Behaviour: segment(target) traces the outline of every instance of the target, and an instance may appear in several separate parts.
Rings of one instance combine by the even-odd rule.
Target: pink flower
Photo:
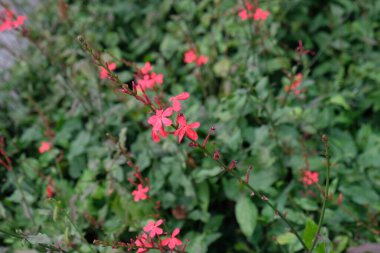
[[[152,133],[151,131],[153,141],[155,142],[159,142],[160,140],[160,134],[161,136],[161,137],[165,138],[169,135],[168,134],[164,129],[162,126],[161,126],[159,130],[154,130],[152,127]]]
[[[168,246],[172,250],[177,246],[182,245],[182,241],[175,237],[180,233],[180,229],[179,228],[175,228],[170,238],[168,238],[164,239],[161,243],[162,246]]]
[[[181,103],[178,101],[183,100],[187,100],[189,98],[189,94],[188,92],[184,92],[176,96],[170,98],[170,99],[168,100],[172,102],[172,106],[173,110],[177,112],[181,110]]]
[[[145,194],[149,191],[149,187],[147,186],[148,187],[143,187],[142,183],[141,185],[140,183],[138,186],[138,189],[133,191],[132,194],[134,197],[134,201],[137,202],[140,200],[144,200],[147,199],[147,195]]]
[[[41,154],[46,152],[50,150],[51,146],[50,142],[42,142],[39,148],[39,153],[41,153]]]
[[[152,221],[149,221],[147,225],[144,227],[144,231],[148,233],[149,232],[150,232],[149,234],[150,238],[152,238],[156,235],[161,235],[163,232],[164,231],[160,228],[159,227],[163,222],[163,220],[161,219],[156,222]]]
[[[186,52],[184,56],[184,62],[187,63],[191,63],[195,61],[197,57],[195,50],[191,49],[190,49],[187,51]]]
[[[311,172],[310,170],[306,170],[303,176],[303,183],[305,186],[310,185],[314,185],[312,184],[318,183],[318,172]]]
[[[23,25],[26,19],[26,16],[18,16],[17,18],[13,23],[13,27],[16,28]]]
[[[3,31],[11,30],[13,28],[15,29],[23,25],[26,19],[26,16],[16,16],[13,12],[13,11],[5,9],[1,12],[0,13],[0,32]]]
[[[196,60],[196,64],[199,66],[206,64],[208,61],[208,57],[204,56],[205,55],[200,55]]]
[[[137,252],[138,253],[144,253],[148,251],[147,247],[148,248],[152,248],[152,243],[148,241],[148,237],[147,234],[144,234],[139,237],[137,237],[135,241],[135,245],[139,248]]]
[[[147,74],[152,70],[152,66],[151,66],[150,62],[146,62],[142,69],[141,70],[142,74],[146,75]]]
[[[100,69],[99,76],[100,79],[106,79],[108,76],[108,70],[107,72],[106,68],[101,67]],[[116,68],[116,64],[112,62],[113,63],[109,63],[108,65],[108,69],[111,71],[114,71]]]
[[[301,92],[301,90],[297,90],[297,88],[301,85],[303,78],[302,73],[298,73],[295,78],[293,83],[290,85],[285,86],[285,91],[288,92],[291,90],[295,95],[299,95]]]
[[[269,11],[264,11],[260,8],[257,8],[255,12],[253,17],[255,21],[256,20],[266,20],[269,15]]]
[[[197,128],[201,125],[200,124],[199,122],[195,122],[190,124],[187,124],[185,117],[181,114],[177,117],[177,122],[179,125],[178,129],[173,133],[175,134],[173,135],[178,136],[178,143],[181,143],[182,140],[185,135],[190,139],[194,141],[196,141],[198,138],[197,132],[193,130],[193,128]]]
[[[153,82],[160,85],[162,85],[163,81],[163,74],[157,74],[154,72],[152,72],[150,76],[151,80],[155,81]]]
[[[155,83],[155,82],[149,75],[145,75],[144,74],[143,79],[139,79],[138,81],[137,88],[143,90],[148,89],[152,89]]]
[[[51,198],[54,197],[55,192],[54,189],[53,185],[49,183],[45,190],[47,198]]]
[[[241,19],[241,20],[245,21],[244,20],[248,19],[248,13],[246,9],[244,9],[240,11],[239,12],[238,14]]]
[[[158,131],[160,131],[162,127],[162,125],[169,126],[172,124],[172,121],[168,118],[167,117],[171,116],[173,112],[173,109],[170,107],[164,110],[156,110],[156,115],[151,116],[148,120],[148,123],[152,125],[153,126],[153,130]]]

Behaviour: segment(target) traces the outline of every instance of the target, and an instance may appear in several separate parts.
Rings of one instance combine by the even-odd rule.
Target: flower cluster
[[[308,186],[318,183],[318,172],[313,172],[309,170],[306,170],[303,175],[303,179],[302,180],[304,185],[307,186]]]
[[[252,18],[257,21],[261,20],[265,21],[267,19],[269,15],[269,11],[265,11],[260,8],[256,8],[249,2],[248,1],[245,5],[246,8],[243,9],[238,12],[239,17],[244,21],[250,18]]]
[[[158,250],[160,252],[185,252],[187,245],[177,238],[180,232],[179,228],[174,229],[170,236],[166,236],[166,238],[160,238],[164,235],[168,235],[160,226],[165,222],[161,219],[156,221],[150,220],[147,224],[143,229],[143,232],[134,239],[130,239],[130,243],[119,242],[113,243],[109,243],[95,240],[94,244],[98,245],[118,247],[123,247],[128,248],[128,251],[137,250],[136,253],[144,253],[149,251],[152,249]]]
[[[1,12],[0,13],[0,32],[5,31],[16,29],[24,24],[25,20],[26,20],[26,16],[22,15],[16,16],[13,11],[5,9]]]
[[[203,55],[197,55],[196,50],[192,49],[190,49],[186,51],[184,57],[184,62],[188,64],[191,63],[195,62],[198,66],[201,66],[207,63],[208,61],[208,57]]]
[[[294,94],[297,95],[301,94],[302,90],[298,89],[302,82],[303,78],[303,77],[302,73],[298,73],[295,77],[293,83],[290,85],[285,86],[285,92],[293,91]]]

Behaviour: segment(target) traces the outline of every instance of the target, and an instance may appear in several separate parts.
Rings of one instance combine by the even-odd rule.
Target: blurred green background
[[[142,65],[149,60],[157,73],[164,73],[163,90],[168,97],[187,90],[192,96],[183,104],[189,122],[200,121],[199,136],[202,141],[213,124],[217,127],[209,145],[212,150],[214,141],[225,163],[237,159],[242,178],[249,165],[253,165],[250,183],[265,194],[278,209],[288,213],[287,217],[302,234],[309,219],[309,228],[314,226],[311,220],[317,221],[322,200],[317,187],[305,187],[302,183],[302,171],[308,169],[319,172],[320,188],[324,185],[325,169],[321,136],[327,134],[331,146],[332,164],[332,185],[322,236],[326,247],[317,252],[344,252],[349,248],[369,242],[379,242],[380,200],[380,1],[326,0],[278,0],[258,1],[260,8],[270,11],[269,18],[264,22],[242,21],[237,14],[244,6],[243,1],[221,0],[154,0],[72,1],[42,0],[28,12],[27,1],[16,3],[19,14],[28,13],[24,34],[13,31],[20,43],[27,43],[28,47],[15,46],[15,62],[10,69],[1,69],[0,100],[0,131],[6,142],[6,150],[13,162],[14,174],[1,167],[0,229],[31,235],[42,234],[71,252],[89,252],[89,247],[82,242],[78,232],[91,244],[94,239],[127,241],[138,233],[154,212],[154,204],[150,201],[135,203],[130,193],[133,188],[126,179],[132,173],[118,147],[121,142],[151,182],[151,197],[161,202],[161,215],[169,228],[181,227],[181,239],[189,239],[188,252],[301,252],[301,246],[285,225],[260,199],[254,198],[234,179],[222,173],[212,160],[184,144],[178,145],[172,136],[156,144],[151,140],[146,109],[130,97],[117,92],[111,81],[98,79],[98,69],[75,39],[82,34],[92,46],[118,65],[116,72],[124,82],[131,83],[134,71],[115,59],[124,59]],[[200,53],[209,57],[208,63],[200,68],[183,63],[184,53],[195,45]],[[0,244],[11,252],[17,249],[34,248],[39,243],[29,244],[10,236],[2,236]],[[285,86],[291,84],[296,73],[302,73],[302,94],[285,93]],[[49,128],[54,134],[51,150],[41,155],[37,152],[41,142],[48,140]],[[55,200],[47,200],[45,192],[49,180],[55,180]],[[301,40],[305,49],[313,50],[316,54],[299,57],[295,50]],[[95,247],[100,252],[110,252],[115,250],[105,247]],[[342,203],[338,207],[337,200],[339,194],[343,195]]]

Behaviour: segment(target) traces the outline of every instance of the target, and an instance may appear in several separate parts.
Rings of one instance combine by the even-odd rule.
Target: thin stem
[[[253,193],[259,197],[262,200],[277,214],[278,214],[281,219],[287,224],[291,231],[295,234],[297,238],[300,242],[303,245],[304,249],[308,251],[308,248],[302,238],[291,223],[286,219],[285,215],[278,210],[271,202],[268,201],[266,197],[256,190],[247,182],[243,180],[238,176],[231,170],[229,170],[228,166],[223,163],[222,161],[213,159],[216,162],[226,171],[240,182]],[[198,144],[198,147],[206,154],[211,157],[212,157],[212,155],[206,148]]]
[[[73,222],[70,216],[66,213],[65,214],[66,218],[68,219],[71,224],[77,232],[83,242],[89,247],[92,252],[94,252],[94,249],[93,249],[91,244],[85,239],[77,225]]]
[[[326,208],[329,191],[330,182],[330,173],[331,165],[329,151],[329,147],[328,140],[326,135],[322,135],[322,140],[325,146],[325,157],[327,165],[325,166],[327,167],[326,184],[325,190],[323,203],[320,218],[318,224],[318,228],[312,246],[309,253],[313,253],[312,252],[316,245],[318,240],[318,236],[319,236],[323,221]]]

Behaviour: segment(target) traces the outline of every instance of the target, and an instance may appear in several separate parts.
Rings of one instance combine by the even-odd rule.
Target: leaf
[[[227,58],[226,58],[218,61],[213,67],[213,69],[216,75],[220,77],[226,77],[228,76],[231,63],[230,62]]]
[[[314,222],[314,221],[309,218],[306,221],[306,225],[303,236],[303,239],[307,247],[309,248],[312,246],[315,235],[317,233],[318,227]]]
[[[285,245],[294,244],[292,243],[296,242],[297,238],[294,234],[290,232],[285,232],[287,233],[282,234],[277,237],[277,242],[281,245]]]
[[[32,244],[50,244],[51,242],[50,238],[45,234],[39,233],[36,235],[30,235],[26,237],[26,240],[30,242]]]
[[[248,238],[252,236],[256,226],[258,213],[256,206],[254,205],[248,197],[244,196],[240,197],[235,207],[235,213],[237,221],[243,234]]]
[[[343,107],[344,109],[349,110],[350,108],[349,104],[346,102],[345,98],[341,95],[336,95],[330,98],[330,103],[338,105]]]

